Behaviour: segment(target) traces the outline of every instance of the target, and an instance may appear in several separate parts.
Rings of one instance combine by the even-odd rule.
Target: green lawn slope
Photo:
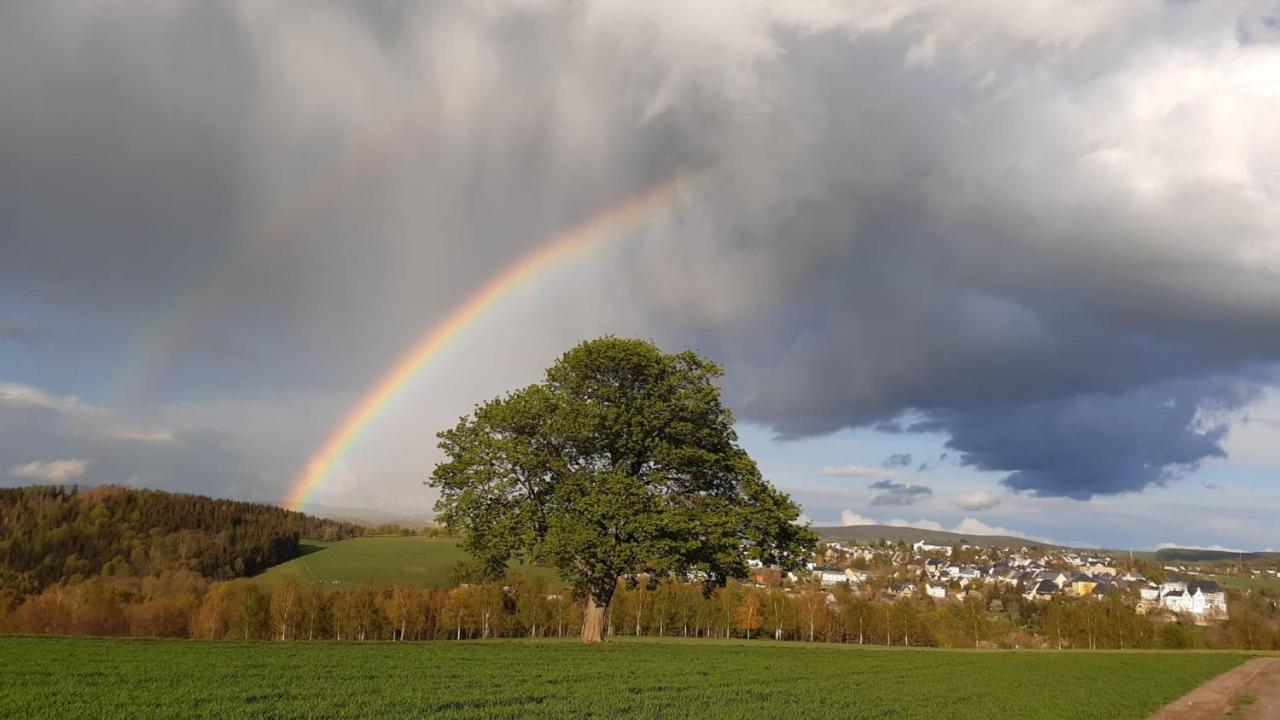
[[[334,543],[305,542],[302,556],[273,567],[258,576],[266,584],[273,585],[288,576],[294,576],[308,584],[317,583],[335,588],[355,588],[367,580],[385,586],[402,582],[427,587],[440,587],[449,585],[450,568],[456,563],[469,557],[456,537],[374,536],[357,538]],[[517,569],[555,581],[556,577],[554,569],[528,566]]]

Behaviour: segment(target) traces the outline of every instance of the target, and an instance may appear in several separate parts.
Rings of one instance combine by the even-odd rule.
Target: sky
[[[661,183],[676,183],[660,207],[606,233],[592,249],[558,259],[496,299],[421,368],[341,457],[310,500],[336,506],[429,513],[436,434],[480,402],[534,381],[570,345],[603,334],[652,338],[666,350],[694,348],[725,366],[722,388],[745,448],[816,524],[880,522],[1114,547],[1280,548],[1280,158],[1280,6],[1275,1],[1047,0],[741,0],[388,2],[135,0],[49,3],[0,2],[0,484],[116,483],[263,501],[280,501],[329,435],[407,350],[490,280],[568,229],[583,226]]]

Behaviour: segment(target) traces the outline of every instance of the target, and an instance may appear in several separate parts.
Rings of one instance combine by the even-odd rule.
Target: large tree
[[[441,492],[437,507],[445,523],[464,532],[466,547],[489,573],[501,573],[511,560],[552,564],[586,602],[582,639],[600,643],[606,613],[619,579],[691,577],[701,580],[707,592],[729,579],[746,577],[748,558],[791,568],[804,561],[817,540],[811,530],[798,524],[799,506],[763,479],[756,464],[737,443],[732,414],[722,403],[715,380],[723,374],[719,366],[691,351],[667,355],[649,341],[606,337],[573,347],[548,369],[543,381],[481,405],[454,428],[439,433],[439,445],[449,459],[436,466],[429,484]]]

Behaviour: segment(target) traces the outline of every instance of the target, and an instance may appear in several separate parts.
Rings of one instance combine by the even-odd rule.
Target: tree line
[[[187,570],[212,579],[228,579],[252,574],[300,555],[300,537],[337,540],[363,534],[357,525],[316,518],[269,505],[114,486],[87,487],[37,486],[0,489],[0,606],[13,607],[27,595],[36,594],[56,584],[73,584],[98,576],[149,577]]]
[[[1139,614],[1119,595],[1103,599],[1058,597],[1042,602],[1023,601],[1015,588],[986,587],[961,600],[936,601],[930,598],[873,599],[846,587],[763,587],[731,581],[707,594],[699,582],[620,581],[604,621],[605,636],[761,639],[916,647],[1056,649],[1221,649],[1280,650],[1280,615],[1274,598],[1258,593],[1233,593],[1229,621],[1199,627],[1187,617],[1168,622]],[[408,641],[580,636],[587,603],[537,577],[514,573],[499,581],[430,589],[404,584],[336,590],[288,578],[270,587],[249,578],[215,583],[187,570],[150,578],[105,578],[51,587],[0,616],[0,632],[27,634],[172,637],[207,639],[269,640]]]

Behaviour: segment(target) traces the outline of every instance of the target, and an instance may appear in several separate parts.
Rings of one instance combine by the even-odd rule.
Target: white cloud
[[[1233,547],[1228,547],[1220,545],[1207,545],[1185,544],[1166,542],[1160,542],[1155,545],[1155,550],[1168,549],[1198,550],[1239,553],[1254,552],[1254,551]]]
[[[1055,544],[1064,544],[1048,538],[1033,535],[1013,529],[989,525],[973,517],[965,518],[949,530],[940,522],[923,518],[912,521],[900,518],[895,518],[882,522],[870,517],[863,516],[849,509],[841,511],[841,526],[860,525],[882,525],[890,527],[911,528],[933,531],[945,531],[966,535],[1000,535],[1024,538],[1033,541]]]
[[[979,511],[989,509],[1000,505],[1003,501],[1003,497],[993,495],[983,490],[980,490],[975,492],[960,496],[954,499],[952,504],[961,509],[971,511]]]
[[[874,525],[879,523],[872,518],[863,516],[851,510],[846,509],[841,511],[841,525],[845,526],[860,525]]]
[[[853,464],[834,466],[826,466],[819,470],[819,475],[835,477],[854,477],[874,479],[895,479],[901,477],[901,473],[896,471],[882,468],[864,466]]]
[[[98,408],[81,403],[77,397],[72,395],[63,396],[53,395],[39,388],[20,384],[0,383],[0,402],[15,406],[37,407],[66,413],[79,412],[97,412]]]
[[[989,525],[975,518],[966,517],[951,530],[957,533],[979,535],[1010,535],[1020,537],[1030,537],[1025,533],[1003,527]]]
[[[34,461],[13,466],[9,471],[12,476],[21,478],[41,480],[55,482],[66,482],[82,475],[86,471],[88,462],[83,459],[64,459],[49,461]]]
[[[969,517],[964,519],[953,528],[950,532],[972,535],[997,535],[1017,537],[1048,544],[1076,547],[1096,547],[1096,543],[1079,541],[1075,542],[1063,542],[1048,537],[1040,536],[1009,528],[989,525],[975,518]]]
[[[944,531],[943,525],[935,521],[924,519],[920,519],[913,521],[895,518],[888,521],[883,524],[893,527],[907,527],[925,530],[938,531]]]

